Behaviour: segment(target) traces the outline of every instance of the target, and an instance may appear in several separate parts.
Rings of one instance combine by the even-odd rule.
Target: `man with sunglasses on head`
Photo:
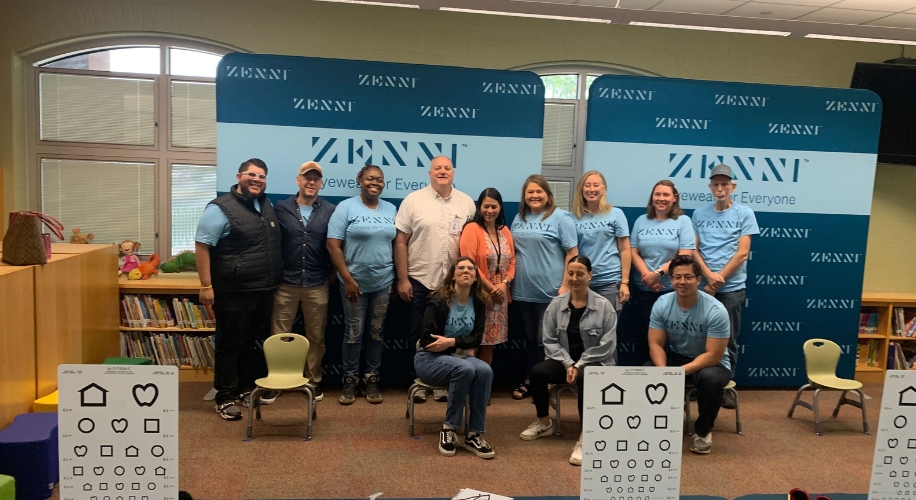
[[[711,432],[723,398],[724,390],[730,379],[730,361],[726,351],[730,336],[729,316],[724,306],[712,296],[699,290],[702,269],[692,255],[678,255],[669,263],[668,270],[675,293],[663,294],[654,305],[651,312],[648,337],[651,362],[656,366],[680,366],[684,368],[687,381],[696,386],[699,416],[694,425],[694,441],[690,451],[701,454],[707,454],[711,451],[712,437]]]
[[[325,336],[329,291],[329,280],[332,274],[330,256],[326,246],[328,225],[336,206],[318,195],[323,183],[322,167],[312,160],[300,166],[296,180],[299,192],[277,203],[276,209],[282,234],[283,278],[274,296],[271,335],[290,333],[298,312],[301,308],[306,338],[310,343],[305,376],[309,378],[317,402],[323,400],[323,392],[320,385],[322,378],[322,360],[325,353]],[[272,403],[279,393],[271,390],[261,398],[261,402],[267,404]]]
[[[199,299],[201,304],[213,306],[220,334],[215,351],[214,383],[216,412],[225,420],[241,420],[241,412],[236,403],[237,398],[244,402],[252,387],[249,367],[256,339],[269,325],[274,292],[281,283],[282,270],[280,225],[266,193],[268,167],[261,159],[253,158],[242,163],[236,175],[238,183],[230,188],[229,192],[211,201],[206,207],[198,224],[195,240],[196,260],[200,283]]]

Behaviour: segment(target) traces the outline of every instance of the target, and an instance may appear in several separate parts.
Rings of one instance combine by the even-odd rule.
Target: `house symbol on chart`
[[[905,389],[899,392],[899,397],[898,406],[916,406],[916,387],[910,386]]]
[[[671,462],[668,460],[663,460],[661,464],[661,467],[664,468],[670,468],[671,466]]]
[[[607,405],[622,405],[624,400],[624,392],[626,391],[615,383],[613,383],[600,390],[602,394],[602,404]]]
[[[125,456],[128,457],[138,457],[139,455],[139,449],[132,445],[125,448]]]
[[[109,391],[95,383],[91,383],[78,391],[80,394],[80,405],[84,407],[103,407],[107,406],[107,394]]]
[[[155,468],[155,475],[160,476],[164,476],[166,472],[166,470],[165,468],[160,466],[160,467]]]
[[[649,443],[644,440],[638,443],[637,447],[638,451],[649,451]]]

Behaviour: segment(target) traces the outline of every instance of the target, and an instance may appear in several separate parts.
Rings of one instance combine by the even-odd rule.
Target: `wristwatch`
[[[655,271],[659,276],[663,276],[667,273],[666,272],[663,268]]]

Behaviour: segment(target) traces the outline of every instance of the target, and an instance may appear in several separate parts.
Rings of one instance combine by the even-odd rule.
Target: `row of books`
[[[188,298],[172,297],[171,299],[154,297],[149,295],[124,295],[121,300],[121,325],[126,327],[141,328],[162,328],[173,327],[194,329],[215,327],[215,316],[211,307],[193,303]]]
[[[856,361],[858,365],[864,365],[874,367],[878,366],[877,358],[879,346],[878,341],[873,339],[866,342],[858,343],[857,357]]]
[[[916,313],[911,309],[900,307],[896,307],[893,309],[894,313],[894,334],[897,336],[902,336],[911,337],[916,336]]]
[[[215,339],[213,335],[208,336],[147,332],[132,332],[120,332],[120,356],[125,357],[143,357],[150,358],[154,364],[162,365],[191,366],[197,368],[208,368],[214,366],[215,346]]]
[[[903,345],[895,342],[890,342],[888,348],[888,359],[887,368],[890,369],[902,370],[913,369],[916,367],[916,349],[913,348],[905,349]]]
[[[862,312],[860,315],[860,319],[858,333],[861,334],[877,334],[878,312]]]

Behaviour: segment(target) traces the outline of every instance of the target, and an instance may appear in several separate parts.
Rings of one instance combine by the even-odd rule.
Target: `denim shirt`
[[[613,366],[617,364],[616,337],[617,314],[609,301],[589,289],[586,307],[579,324],[584,351],[580,359],[576,363],[570,358],[567,331],[571,313],[569,306],[570,292],[558,296],[551,301],[544,315],[542,337],[546,357],[561,362],[565,368],[575,365],[579,370],[588,365],[596,365]]]
[[[279,221],[282,235],[283,282],[298,287],[309,287],[321,285],[327,281],[331,272],[331,264],[329,254],[326,248],[327,230],[330,219],[335,209],[335,205],[320,197],[313,202],[313,211],[308,220],[308,224],[303,224],[297,201],[297,194],[279,202],[273,207]]]

